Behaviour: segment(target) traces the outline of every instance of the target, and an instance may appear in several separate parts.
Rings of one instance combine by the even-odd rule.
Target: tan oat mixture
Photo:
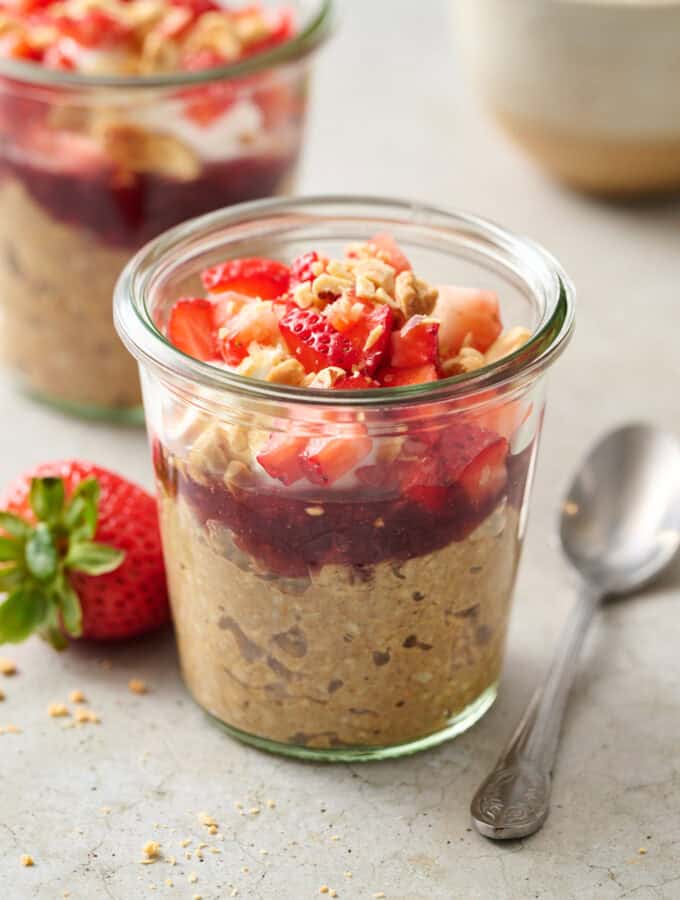
[[[241,730],[274,740],[317,748],[358,745],[377,746],[411,741],[445,728],[447,722],[499,679],[510,601],[520,546],[517,512],[503,505],[465,540],[398,565],[387,561],[374,567],[369,581],[357,580],[348,567],[326,566],[296,592],[227,557],[228,540],[218,529],[203,530],[183,500],[165,498],[160,509],[172,604],[185,680],[198,701],[214,715]]]

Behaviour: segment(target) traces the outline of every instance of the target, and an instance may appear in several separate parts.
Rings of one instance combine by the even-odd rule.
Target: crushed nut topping
[[[143,845],[142,851],[146,859],[153,860],[159,858],[160,854],[161,844],[153,840],[149,840]]]
[[[32,856],[28,854],[23,854],[20,858],[20,862],[23,867],[30,867],[34,866],[34,860]]]
[[[51,703],[48,707],[48,715],[55,718],[62,717],[66,717],[70,715],[70,712],[66,705],[62,703]]]
[[[86,702],[86,697],[84,693],[80,690],[76,689],[69,694],[69,698],[70,702],[75,703],[82,703]]]
[[[0,674],[9,677],[16,675],[18,670],[16,664],[13,660],[6,658],[0,658]]]
[[[438,296],[438,290],[432,287],[421,279],[417,278],[411,270],[407,270],[400,273],[396,278],[395,293],[395,298],[398,306],[406,320],[415,315],[429,315],[433,312]]]

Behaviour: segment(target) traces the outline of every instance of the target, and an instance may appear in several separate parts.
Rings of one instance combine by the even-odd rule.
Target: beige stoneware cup
[[[635,196],[680,188],[680,0],[454,0],[454,24],[461,55],[491,112],[506,131],[548,172],[580,190],[611,196]]]

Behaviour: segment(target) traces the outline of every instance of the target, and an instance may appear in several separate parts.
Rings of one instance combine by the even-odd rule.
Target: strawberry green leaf
[[[47,524],[40,522],[36,527],[25,545],[25,557],[26,565],[31,575],[39,581],[44,581],[52,578],[56,575],[58,567],[58,556],[53,537]]]
[[[0,528],[13,537],[22,539],[28,537],[32,529],[30,525],[18,516],[7,511],[0,511]]]
[[[57,600],[64,628],[73,637],[79,637],[82,633],[82,611],[80,602],[76,592],[66,579],[59,585],[57,596]]]
[[[32,478],[29,497],[30,504],[37,518],[42,521],[49,522],[56,520],[62,512],[64,505],[64,484],[63,479],[56,477],[46,477],[42,478]]]
[[[78,485],[71,496],[63,517],[64,524],[70,533],[73,540],[91,540],[95,534],[98,518],[98,506],[100,490],[98,481],[93,478],[87,478]]]
[[[26,639],[41,624],[45,617],[47,604],[44,595],[37,589],[20,587],[13,591],[0,607],[0,643],[17,643]]]
[[[26,573],[24,568],[18,565],[11,565],[0,567],[0,593],[5,592],[10,592],[24,581],[26,577]]]
[[[108,545],[90,541],[82,541],[71,544],[64,563],[67,568],[91,575],[100,575],[113,571],[120,566],[125,556],[124,552]]]
[[[41,626],[38,631],[39,636],[48,643],[55,649],[59,651],[64,650],[68,645],[68,640],[62,631],[58,608],[56,603],[51,603],[48,607],[46,616]]]
[[[21,543],[14,538],[0,537],[0,561],[17,561],[21,559],[23,555],[23,547]]]

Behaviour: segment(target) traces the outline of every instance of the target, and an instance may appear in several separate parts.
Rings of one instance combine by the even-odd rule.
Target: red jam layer
[[[26,162],[5,159],[0,161],[0,175],[19,179],[32,198],[56,220],[64,224],[76,226],[94,234],[100,242],[125,249],[134,249],[176,224],[216,208],[276,194],[284,180],[291,172],[297,159],[295,155],[282,156],[237,158],[222,162],[206,163],[198,177],[189,181],[181,181],[151,173],[136,173],[128,184],[117,184],[113,173],[103,171],[84,175],[78,172],[53,172]]]
[[[508,481],[497,494],[486,496],[481,504],[472,502],[459,484],[446,486],[443,501],[435,512],[422,502],[411,500],[401,494],[367,487],[359,493],[328,492],[304,498],[293,496],[291,491],[228,489],[219,480],[207,486],[192,480],[172,464],[170,455],[156,446],[154,460],[157,477],[167,495],[183,497],[193,511],[201,527],[216,521],[229,530],[237,547],[266,572],[283,577],[303,577],[325,565],[332,564],[355,567],[358,577],[366,574],[366,568],[387,561],[395,564],[439,550],[453,541],[462,542],[494,511],[503,499],[520,509],[524,501],[530,467],[536,445],[535,441],[521,453],[507,456]],[[323,515],[309,514],[316,507],[323,508]]]

